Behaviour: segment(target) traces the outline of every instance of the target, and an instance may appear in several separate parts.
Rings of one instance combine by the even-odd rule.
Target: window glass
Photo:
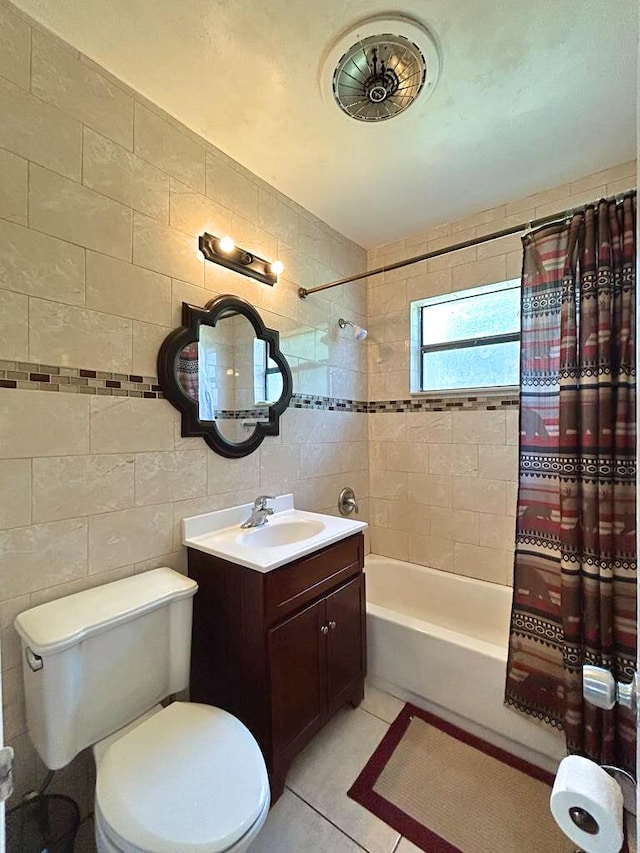
[[[411,391],[421,392],[515,386],[519,384],[520,314],[520,281],[513,280],[429,298],[412,303],[412,352]]]
[[[422,343],[426,345],[520,331],[520,294],[519,287],[511,287],[505,289],[483,294],[462,296],[455,294],[451,300],[439,304],[425,305],[422,309]]]
[[[439,390],[497,386],[510,386],[519,384],[519,341],[515,341],[484,345],[476,347],[427,352],[422,352],[423,390]]]

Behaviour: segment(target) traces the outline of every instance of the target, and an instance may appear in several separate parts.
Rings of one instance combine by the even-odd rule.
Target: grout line
[[[369,853],[369,851],[337,824],[323,813],[315,806],[307,800],[301,795],[288,785],[285,785],[286,789],[315,812],[317,814],[325,821],[331,825],[356,845],[359,849]]]
[[[361,710],[367,713],[374,718],[383,722],[388,726],[392,725],[389,721],[375,713],[366,708],[362,704],[357,707]]]

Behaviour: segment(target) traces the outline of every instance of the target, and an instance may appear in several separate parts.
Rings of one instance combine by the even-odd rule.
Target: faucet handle
[[[256,498],[254,502],[254,506],[256,510],[267,510],[266,502],[269,500],[274,500],[276,496],[265,495],[261,495]],[[268,514],[273,514],[273,510],[272,508]]]

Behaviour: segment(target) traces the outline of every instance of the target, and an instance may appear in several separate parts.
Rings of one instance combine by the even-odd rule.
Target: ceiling
[[[406,0],[392,11],[385,0],[177,0],[17,0],[17,5],[275,187],[361,245],[371,247],[428,227],[634,158],[636,117],[637,0]],[[397,119],[372,125],[346,118],[334,104],[322,101],[318,75],[323,56],[342,32],[365,17],[391,11],[422,21],[438,39],[441,50],[440,80],[431,98],[418,101]]]

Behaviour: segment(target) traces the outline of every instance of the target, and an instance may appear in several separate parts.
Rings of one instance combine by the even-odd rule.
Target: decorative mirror
[[[279,332],[266,328],[258,312],[246,301],[231,295],[224,295],[212,300],[204,309],[183,303],[181,327],[172,331],[162,343],[158,357],[159,382],[166,397],[182,413],[182,436],[201,436],[213,450],[228,458],[239,458],[256,451],[266,435],[279,435],[279,418],[289,404],[292,393],[292,378],[290,368],[279,348]]]

